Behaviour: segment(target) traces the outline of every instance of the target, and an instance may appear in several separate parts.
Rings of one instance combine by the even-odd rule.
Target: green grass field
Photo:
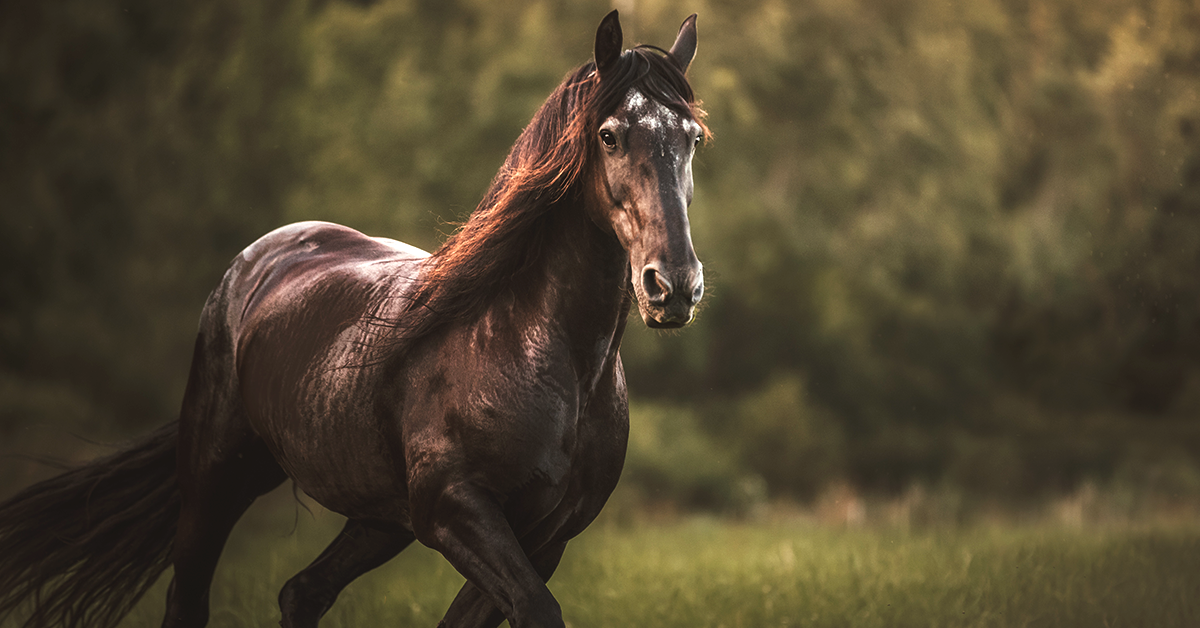
[[[1200,525],[1186,523],[1083,529],[1051,525],[980,527],[949,532],[827,528],[798,519],[782,522],[747,524],[702,518],[682,518],[667,522],[632,526],[601,522],[572,543],[551,587],[560,601],[569,628],[855,626],[860,627],[1024,626],[1149,627],[1200,626]],[[337,516],[284,509],[269,516],[250,517],[233,535],[214,584],[212,626],[274,626],[279,621],[275,598],[284,581],[315,556],[340,526]],[[321,625],[332,628],[356,626],[434,627],[463,580],[437,553],[415,545],[395,560],[348,587]],[[131,628],[160,624],[163,582],[122,625]]]

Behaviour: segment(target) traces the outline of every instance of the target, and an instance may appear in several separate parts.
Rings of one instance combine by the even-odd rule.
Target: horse
[[[593,59],[567,75],[521,133],[475,212],[435,253],[326,222],[285,225],[257,240],[238,255],[204,305],[179,418],[126,449],[32,486],[0,505],[0,618],[29,607],[24,626],[112,627],[170,565],[174,567],[162,626],[178,628],[206,626],[211,580],[229,532],[253,501],[289,479],[316,502],[346,517],[343,530],[311,564],[286,582],[279,596],[282,627],[314,627],[350,581],[393,558],[415,540],[440,552],[466,579],[438,626],[449,627],[564,628],[561,608],[546,586],[568,542],[595,520],[619,479],[628,440],[628,402],[619,346],[633,303],[649,327],[672,328],[689,324],[704,291],[703,270],[693,248],[687,212],[693,195],[692,160],[696,147],[710,135],[685,74],[696,52],[696,15],[686,18],[669,50],[643,45],[624,51],[618,13],[612,10],[597,28]]]

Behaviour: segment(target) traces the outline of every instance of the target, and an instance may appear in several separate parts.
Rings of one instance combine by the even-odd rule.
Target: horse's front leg
[[[413,521],[418,539],[437,550],[471,583],[486,595],[493,607],[508,620],[512,628],[564,628],[560,607],[546,586],[544,578],[526,555],[507,520],[497,499],[487,490],[467,482],[458,482],[445,487],[430,497],[428,511]],[[463,626],[486,625],[495,616],[464,599],[461,603],[458,599],[441,624],[447,628],[459,628]],[[473,608],[474,612],[459,615],[454,612],[455,607],[467,612]],[[455,623],[460,619],[468,623]]]
[[[439,628],[496,628],[505,618],[489,597],[469,581],[462,587],[442,620],[439,624]],[[548,581],[559,564],[566,545],[565,541],[548,545],[529,555],[529,560],[544,581]]]

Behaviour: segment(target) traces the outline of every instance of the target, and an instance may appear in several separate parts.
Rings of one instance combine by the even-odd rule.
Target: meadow
[[[766,516],[751,522],[700,516],[645,517],[632,522],[606,515],[572,544],[551,584],[570,628],[632,627],[743,628],[804,626],[919,627],[1014,627],[1018,626],[1159,627],[1200,626],[1200,526],[1187,521],[1077,526],[1047,520],[1030,524],[978,524],[918,529],[869,524],[850,527],[824,524],[805,516]],[[232,536],[213,588],[212,626],[275,626],[279,620],[275,597],[282,584],[316,555],[342,524],[336,514],[289,505],[290,496],[279,496],[273,505],[250,513]],[[416,544],[393,561],[350,585],[321,624],[327,628],[358,626],[435,626],[464,580],[436,553]],[[165,577],[121,626],[128,628],[159,625]]]

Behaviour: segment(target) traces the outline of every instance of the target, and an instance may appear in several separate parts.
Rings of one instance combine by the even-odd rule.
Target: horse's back
[[[226,280],[241,296],[244,317],[252,317],[257,309],[277,299],[287,299],[294,293],[317,289],[339,289],[338,284],[357,284],[374,290],[386,285],[393,290],[404,291],[411,283],[428,253],[415,247],[387,238],[370,237],[350,228],[332,223],[310,221],[291,224],[268,233],[245,249],[234,261]]]
[[[312,221],[288,225],[270,232],[243,250],[231,265],[220,287],[212,295],[204,317],[219,317],[228,327],[239,364],[252,343],[282,343],[271,351],[289,347],[292,358],[302,358],[305,350],[315,351],[351,326],[369,332],[376,329],[367,323],[387,320],[404,306],[428,253],[415,247],[387,238],[372,238],[353,229],[332,223]]]

